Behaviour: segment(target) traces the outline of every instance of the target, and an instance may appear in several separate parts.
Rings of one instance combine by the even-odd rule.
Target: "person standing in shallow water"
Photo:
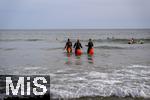
[[[88,55],[91,49],[92,49],[94,45],[93,44],[92,39],[89,39],[88,45],[85,45],[88,47],[87,52]]]
[[[67,50],[67,53],[72,53],[72,43],[68,37],[68,42],[67,40],[65,47],[63,48]]]
[[[77,54],[77,50],[81,48],[82,48],[82,46],[79,40],[79,38],[76,43],[74,45],[75,50],[75,54]]]

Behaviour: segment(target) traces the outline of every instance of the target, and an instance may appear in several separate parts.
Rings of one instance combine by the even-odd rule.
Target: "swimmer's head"
[[[69,41],[70,41],[69,37],[68,40]]]
[[[89,40],[90,41],[92,41],[91,37]]]

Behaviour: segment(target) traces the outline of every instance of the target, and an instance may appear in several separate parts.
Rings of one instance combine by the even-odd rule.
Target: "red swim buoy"
[[[77,49],[76,51],[76,55],[80,56],[82,53],[81,49]]]
[[[91,48],[89,52],[89,55],[93,55],[94,53],[94,48]]]

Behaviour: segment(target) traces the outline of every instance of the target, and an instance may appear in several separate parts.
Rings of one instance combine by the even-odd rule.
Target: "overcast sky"
[[[150,28],[150,0],[0,0],[0,29],[50,29],[71,28]]]

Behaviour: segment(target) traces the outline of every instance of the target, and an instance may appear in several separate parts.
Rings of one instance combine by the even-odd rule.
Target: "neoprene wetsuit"
[[[94,45],[92,44],[94,43],[90,41],[89,43],[88,41],[88,46],[87,44],[88,48],[87,52],[88,54],[90,50]]]
[[[65,46],[65,47],[68,51],[68,48],[70,48],[72,53],[72,42],[68,41]]]
[[[76,42],[74,45],[75,50],[75,54],[77,50],[78,49],[82,48],[82,46],[80,42]]]

